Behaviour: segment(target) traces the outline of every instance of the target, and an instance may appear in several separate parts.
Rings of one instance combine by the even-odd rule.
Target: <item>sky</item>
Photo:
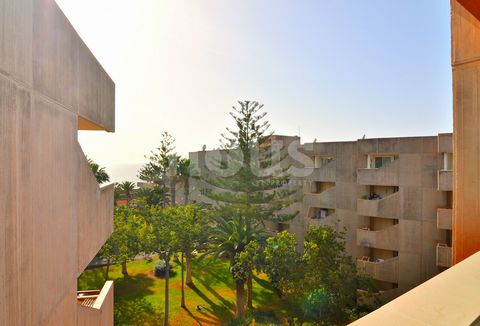
[[[264,104],[274,131],[279,134],[300,135],[303,142],[355,140],[365,135],[369,138],[431,135],[452,131],[452,90],[450,56],[450,15],[449,0],[406,0],[396,1],[374,0],[152,0],[56,0],[59,5],[90,49],[116,83],[116,132],[112,134],[98,131],[80,132],[79,139],[85,153],[107,169],[114,181],[135,180],[138,167],[146,161],[144,156],[158,146],[162,132],[169,131],[176,139],[177,152],[185,156],[191,151],[200,150],[204,144],[210,149],[218,147],[220,135],[233,122],[228,113],[238,100],[255,100]]]

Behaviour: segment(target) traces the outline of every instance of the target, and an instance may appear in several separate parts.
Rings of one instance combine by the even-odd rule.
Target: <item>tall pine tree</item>
[[[299,212],[288,213],[284,210],[296,201],[299,188],[289,184],[290,178],[288,171],[290,167],[286,153],[286,146],[272,141],[272,134],[269,130],[271,125],[266,118],[267,113],[263,111],[263,105],[253,101],[243,101],[230,113],[235,123],[235,128],[227,128],[227,132],[221,136],[222,148],[221,153],[224,158],[210,162],[211,169],[201,176],[202,184],[202,193],[214,203],[214,215],[225,220],[242,219],[245,226],[245,235],[241,247],[245,247],[252,241],[258,241],[257,230],[265,228],[265,222],[269,221],[274,222],[288,221],[294,218]],[[253,293],[252,288],[252,271],[250,267],[246,279],[238,279],[234,281],[242,287],[247,283],[247,307],[252,308]],[[232,276],[235,277],[239,262],[232,261]],[[231,257],[238,257],[238,253],[232,253]],[[243,302],[243,298],[237,297],[237,301]],[[237,307],[237,311],[244,310]]]

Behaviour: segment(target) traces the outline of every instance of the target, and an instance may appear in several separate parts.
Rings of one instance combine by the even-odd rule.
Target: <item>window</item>
[[[334,157],[332,156],[315,156],[315,168],[321,168],[321,167],[326,165],[334,161]]]
[[[278,232],[287,231],[289,230],[289,224],[283,223],[278,223],[277,228],[277,230]]]
[[[313,219],[320,219],[325,218],[329,216],[334,214],[334,210],[327,209],[323,208],[314,208],[311,217]]]
[[[368,157],[367,164],[367,168],[375,168],[377,169],[385,166],[389,164],[394,161],[397,157],[390,155],[369,155]]]

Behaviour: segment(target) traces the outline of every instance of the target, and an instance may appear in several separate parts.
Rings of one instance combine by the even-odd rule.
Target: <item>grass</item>
[[[229,270],[228,261],[207,259],[200,260],[194,260],[192,265],[194,287],[185,287],[186,310],[180,307],[181,294],[180,265],[175,265],[170,281],[170,302],[169,317],[170,325],[223,325],[228,323],[234,318],[235,304],[235,296],[234,285]],[[128,264],[129,277],[123,278],[120,266],[111,266],[109,278],[114,280],[115,312],[116,325],[162,325],[164,305],[164,279],[155,277],[153,273],[153,267],[156,261],[138,260]],[[257,315],[255,326],[264,324],[260,320],[262,315],[268,316],[269,320],[275,319],[280,320],[282,311],[281,302],[268,283],[265,275],[260,274],[255,276],[253,282],[255,315]],[[100,289],[104,283],[104,267],[84,272],[79,279],[78,284],[79,290]],[[203,306],[200,312],[195,309],[197,305]],[[270,320],[267,325],[273,325]]]

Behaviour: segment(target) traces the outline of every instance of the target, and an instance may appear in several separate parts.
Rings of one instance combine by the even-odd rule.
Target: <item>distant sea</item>
[[[141,180],[137,178],[138,172],[142,165],[143,164],[115,164],[110,166],[106,166],[106,170],[110,177],[110,182],[121,182],[126,181],[137,182]]]

